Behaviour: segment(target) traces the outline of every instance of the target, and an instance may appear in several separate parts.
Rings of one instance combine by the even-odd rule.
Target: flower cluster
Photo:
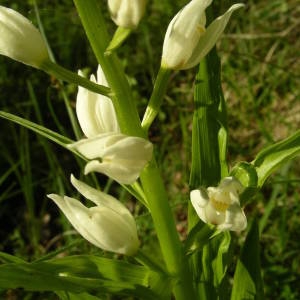
[[[86,137],[69,145],[87,159],[84,173],[99,172],[110,177],[121,184],[132,184],[136,181],[147,164],[152,159],[153,145],[144,138],[125,135],[120,128],[112,100],[79,86],[76,103],[76,112],[80,126]],[[139,242],[134,218],[125,206],[116,199],[91,187],[71,176],[71,183],[84,197],[92,201],[96,206],[88,208],[75,199],[70,197],[53,194],[48,195],[60,208],[77,231],[88,241],[100,248],[122,254],[133,255],[138,250]],[[232,6],[221,16],[216,19],[206,28],[206,19],[205,10],[211,4],[212,0],[192,0],[183,9],[179,11],[169,24],[164,40],[161,64],[162,68],[178,70],[190,68],[198,64],[203,57],[211,50],[220,37],[234,11],[244,4],[236,4]],[[218,187],[210,187],[206,189],[199,189],[191,191],[191,202],[200,218],[204,222],[216,225],[221,230],[244,230],[248,222],[240,206],[239,195],[244,188],[236,179],[229,177],[223,179]],[[37,28],[26,18],[14,10],[0,6],[0,54],[4,55],[28,65],[39,68],[49,59],[46,43]],[[117,25],[131,30],[137,26],[143,16],[147,0],[108,0],[108,6],[113,20]],[[96,78],[93,74],[90,78],[91,81],[104,86],[108,86],[104,73],[99,65]]]

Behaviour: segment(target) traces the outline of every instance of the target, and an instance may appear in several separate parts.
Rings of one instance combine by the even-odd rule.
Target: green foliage
[[[212,150],[222,154],[220,175],[226,176],[227,158],[232,165],[239,161],[254,161],[251,165],[238,165],[235,170],[250,188],[243,195],[243,203],[247,203],[246,213],[250,220],[253,213],[259,216],[259,237],[255,221],[248,235],[235,273],[232,299],[243,299],[245,293],[252,292],[249,298],[253,299],[253,293],[261,289],[261,279],[255,267],[261,264],[263,271],[266,299],[298,299],[300,295],[298,283],[300,262],[298,253],[300,225],[299,220],[299,161],[295,160],[283,167],[282,163],[298,154],[299,133],[292,135],[299,127],[299,60],[295,49],[299,49],[296,9],[298,4],[295,0],[279,1],[248,1],[246,11],[231,20],[228,31],[218,45],[219,55],[222,61],[222,78],[228,110],[228,131],[219,113],[219,140],[202,139],[213,144]],[[52,256],[85,253],[108,256],[77,240],[64,219],[60,217],[43,195],[55,191],[63,193],[68,188],[68,177],[78,163],[47,141],[1,120],[1,166],[0,188],[1,250],[8,253],[1,253],[0,280],[3,292],[0,297],[9,298],[9,293],[21,299],[46,299],[40,294],[17,290],[5,292],[7,288],[39,289],[34,284],[40,283],[40,289],[54,290],[61,299],[93,300],[104,292],[112,292],[115,286],[112,281],[118,284],[117,293],[123,298],[132,293],[134,283],[139,285],[136,296],[143,299],[152,298],[147,287],[149,283],[159,292],[170,283],[167,279],[156,275],[150,276],[146,268],[124,263],[122,271],[125,278],[99,278],[99,268],[92,262],[81,260],[70,261],[64,257],[60,264],[57,259],[26,263],[54,250]],[[76,88],[71,84],[62,85],[54,79],[49,80],[46,75],[0,57],[1,117],[13,121],[49,138],[65,147],[75,135],[64,107],[73,110]],[[193,103],[192,85],[196,70],[190,70],[172,76],[162,108],[150,131],[150,135],[159,150],[157,155],[178,223],[178,228],[184,240],[187,234],[186,203],[188,196],[188,179],[191,166],[190,152]],[[179,8],[188,1],[149,1],[147,16],[136,31],[131,34],[119,51],[134,93],[134,97],[142,115],[157,69],[161,53],[162,39],[169,20]],[[47,1],[40,4],[40,14],[47,36],[59,63],[75,71],[80,68],[96,68],[95,59],[88,45],[75,10],[71,1]],[[231,275],[236,259],[234,253],[226,254],[232,243],[242,244],[243,236],[238,240],[225,234],[211,237],[210,231],[199,231],[197,235],[187,240],[188,249],[203,249],[198,258],[206,267],[205,274],[215,285],[200,287],[203,293],[213,289],[225,299],[230,289]],[[157,244],[153,232],[153,227],[149,213],[126,192],[120,192],[119,187],[98,176],[100,184],[127,202],[136,215],[142,242]],[[1,5],[7,5],[27,15],[36,23],[31,1],[2,1]],[[269,179],[261,192],[257,193],[257,179],[252,176],[253,164],[258,172],[259,187],[275,168],[279,171]],[[201,119],[209,119],[216,116],[216,108],[208,112],[199,107]],[[223,13],[230,1],[215,1],[215,9]],[[71,278],[52,277],[49,272],[70,271]],[[27,85],[28,79],[35,90],[36,102]],[[82,293],[79,283],[85,286],[92,294]],[[93,289],[90,282],[97,282],[102,291]],[[58,286],[68,288],[71,292],[55,291]],[[142,275],[128,279],[126,272]],[[101,257],[94,258],[109,269]],[[224,155],[228,138],[229,142],[228,156]],[[211,265],[218,271],[212,275]],[[258,237],[262,246],[259,253]],[[266,144],[271,146],[259,152]],[[111,23],[109,28],[112,33],[114,28]],[[198,120],[199,126],[206,125]],[[203,174],[204,182],[208,174]],[[217,106],[218,113],[223,110]]]
[[[46,261],[27,263],[19,262],[4,264],[0,266],[0,288],[25,288],[26,290],[43,291],[64,291],[74,293],[80,293],[87,292],[105,294],[107,293],[112,294],[134,295],[143,299],[157,299],[159,295],[155,295],[152,291],[147,288],[150,284],[150,278],[159,276],[143,267],[116,260],[90,256],[71,256],[63,258]]]
[[[245,242],[242,249],[240,257],[238,261],[234,276],[233,289],[232,288],[231,300],[249,299],[255,299],[260,300],[264,299],[263,284],[261,275],[260,258],[259,235],[258,225],[256,219],[252,223],[248,234]]]

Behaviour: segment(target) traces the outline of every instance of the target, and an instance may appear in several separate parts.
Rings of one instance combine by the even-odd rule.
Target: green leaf
[[[263,288],[263,283],[261,275],[260,266],[260,257],[259,238],[259,234],[258,225],[256,219],[252,222],[252,225],[248,234],[239,259],[237,265],[234,276],[233,289],[232,288],[231,300],[242,300],[246,299],[249,300],[253,299],[257,300],[264,299]]]
[[[215,232],[215,228],[206,224],[201,221],[199,221],[190,231],[184,245],[185,251],[188,255],[189,255],[196,251],[200,251],[210,240],[212,238],[213,238]]]
[[[220,233],[206,245],[203,250],[202,260],[203,270],[203,278],[206,283],[209,283],[210,287],[214,289],[214,290],[219,287],[227,269],[228,257],[229,253],[228,252],[230,246],[231,238],[230,233],[226,231],[222,232],[218,232]]]
[[[93,256],[86,256],[73,256],[41,262],[25,263],[14,263],[4,264],[0,266],[0,288],[10,289],[11,288],[23,288],[27,290],[40,291],[63,291],[75,293],[86,293],[95,292],[103,294],[107,293],[111,294],[130,295],[138,297],[142,299],[157,299],[158,296],[149,288],[149,279],[159,275],[142,266],[130,264],[126,262]]]
[[[284,140],[280,142],[274,144],[264,149],[260,152],[252,163],[255,167],[257,172],[258,180],[258,187],[261,187],[265,181],[272,172],[282,164],[300,154],[300,131],[297,131],[296,133]]]
[[[124,41],[125,41],[132,31],[131,29],[122,27],[118,27],[111,41],[104,54],[107,55],[109,55],[114,51],[121,46]]]
[[[97,297],[87,293],[77,293],[79,294],[74,293],[59,291],[54,292],[58,295],[61,300],[98,300],[102,298]]]
[[[74,141],[60,134],[45,127],[30,121],[18,116],[2,111],[0,111],[0,117],[11,121],[31,130],[44,137],[52,141],[68,150],[72,152],[86,161],[86,158],[80,154],[80,153],[73,149],[67,146],[70,144],[74,142]]]
[[[220,285],[225,275],[228,266],[229,254],[229,250],[231,242],[231,236],[229,232],[225,231],[222,236],[222,237],[219,242],[217,240],[216,246],[215,244],[217,254],[215,258],[212,262],[212,267],[214,271],[214,286],[217,287]]]
[[[240,196],[240,199],[241,205],[245,205],[256,193],[257,192],[258,180],[257,172],[255,168],[251,163],[245,162],[240,162],[235,166],[234,166],[230,173],[231,176],[233,176],[239,180],[245,188],[243,192]]]
[[[39,134],[69,150],[71,150],[67,148],[67,144],[74,142],[74,141],[51,130],[35,123],[25,119],[9,113],[2,111],[0,111],[0,117],[9,120],[29,129]]]
[[[0,252],[0,261],[6,263],[22,263],[24,262],[21,258],[8,254],[4,252]]]

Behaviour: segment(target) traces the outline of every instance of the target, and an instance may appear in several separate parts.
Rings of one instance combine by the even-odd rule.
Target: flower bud
[[[184,8],[178,12],[172,20],[169,25],[164,39],[161,66],[164,68],[178,70],[188,69],[193,67],[198,64],[203,57],[213,48],[223,32],[233,11],[243,6],[243,4],[236,4],[230,7],[228,11],[223,15],[214,20],[208,27],[207,29],[205,28],[206,22],[205,9],[211,4],[212,0],[191,0]]]
[[[108,5],[111,15],[112,20],[119,26],[122,27],[129,28],[133,28],[137,27],[138,24],[144,13],[147,0],[108,0]]]
[[[69,145],[70,148],[74,148],[84,156],[91,160],[85,165],[85,174],[92,172],[99,172],[108,176],[122,184],[131,184],[136,181],[144,167],[150,160],[152,156],[153,146],[149,141],[139,137],[133,137],[118,133],[108,133],[106,134],[101,134],[91,138],[84,139]]]
[[[134,218],[129,211],[123,204],[113,197],[97,190],[78,180],[73,176],[71,174],[71,181],[74,187],[85,197],[97,205],[90,208],[86,207],[76,199],[65,196],[64,197],[54,194],[47,195],[49,198],[53,200],[62,211],[73,226],[87,241],[104,250],[127,255],[134,255],[137,251],[139,247],[136,224]]]
[[[245,215],[240,206],[239,195],[243,190],[244,188],[238,180],[232,177],[225,177],[221,182],[218,187],[209,187],[206,189],[200,189],[192,190],[190,194],[191,202],[199,217],[203,222],[215,225],[220,230],[243,231],[247,225],[247,220]]]
[[[6,56],[23,63],[34,67],[39,68],[43,62],[49,59],[46,45],[38,29],[26,18],[12,9],[0,6],[0,54]]]
[[[108,97],[98,94],[92,92],[84,88],[79,86],[78,91],[76,103],[76,112],[78,120],[82,130],[87,137],[91,137],[95,136],[99,134],[111,132],[120,132],[119,124],[118,123],[116,113],[112,101]],[[105,76],[99,64],[97,72],[97,81],[94,75],[90,76],[90,80],[94,82],[104,86],[108,86]],[[79,70],[79,75],[83,76],[82,74]]]

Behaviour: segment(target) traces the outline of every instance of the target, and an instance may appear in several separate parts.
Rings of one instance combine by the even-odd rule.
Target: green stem
[[[56,64],[49,60],[46,60],[40,67],[41,69],[47,73],[61,80],[79,85],[93,92],[105,95],[106,96],[110,97],[112,96],[110,88],[100,85],[97,84],[81,76],[80,76],[73,72],[57,64]]]
[[[104,55],[110,40],[101,11],[101,3],[97,0],[74,0],[78,12],[87,35],[97,59],[102,68],[113,94],[112,99],[118,117],[118,121],[122,132],[129,135],[145,137],[145,133],[141,126],[138,112],[133,99],[129,84],[126,78],[122,65],[119,61],[115,53],[108,56]],[[193,289],[193,283],[177,232],[174,219],[160,175],[154,159],[151,163],[145,168],[141,175],[141,180],[160,244],[168,272],[173,275],[178,279],[174,292],[177,300],[195,299]]]
[[[120,127],[123,133],[135,136],[146,137],[141,127],[138,112],[132,95],[131,90],[123,69],[122,64],[114,53],[108,56],[104,54],[109,44],[110,40],[102,14],[100,1],[96,0],[74,0],[74,2],[81,20],[86,33],[97,59],[102,68],[113,94],[111,98],[113,102],[117,115]]]
[[[157,271],[155,272],[166,274],[166,270],[151,257],[144,252],[140,248],[134,258],[140,263],[145,266],[146,266],[153,271]]]
[[[195,299],[193,283],[192,277],[188,265],[187,258],[185,255],[177,233],[174,218],[167,199],[167,195],[163,185],[162,179],[154,162],[151,162],[145,169],[142,174],[141,179],[147,199],[160,244],[163,256],[169,273],[175,278],[177,278],[177,283],[174,287],[173,291],[177,300]]]
[[[160,68],[156,79],[151,97],[142,120],[142,126],[147,132],[158,113],[164,97],[169,79],[170,78],[171,70],[169,69],[164,68]]]

